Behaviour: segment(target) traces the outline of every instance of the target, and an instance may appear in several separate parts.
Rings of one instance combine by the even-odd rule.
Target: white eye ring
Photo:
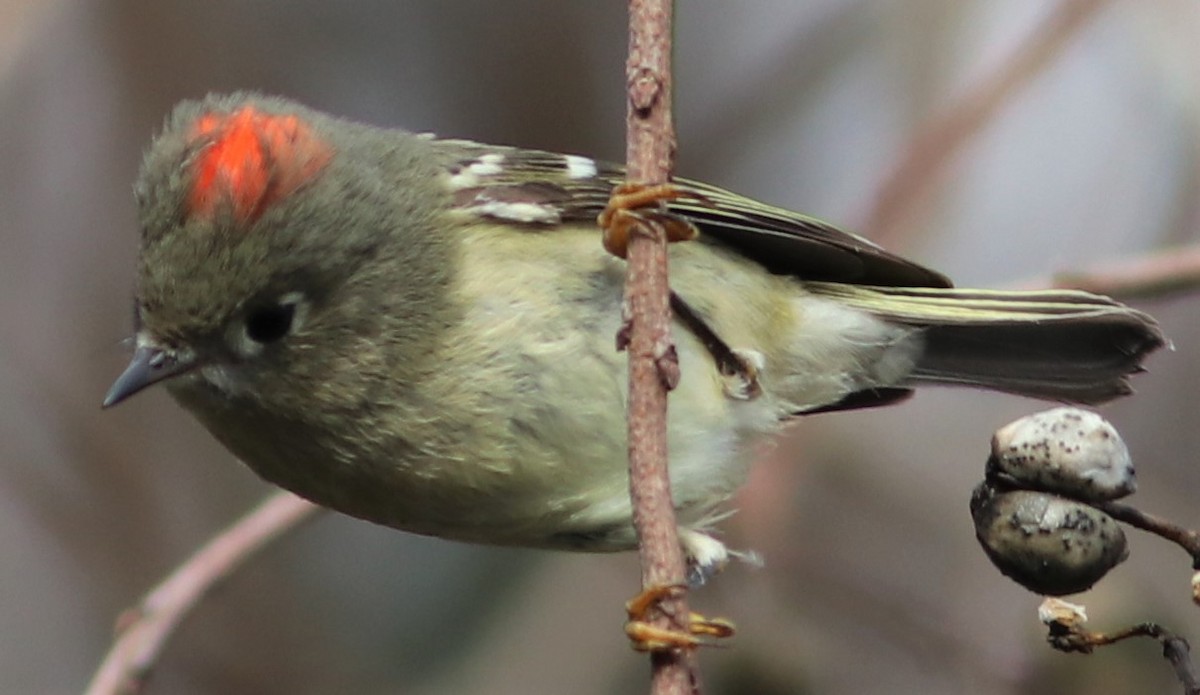
[[[234,352],[244,357],[258,356],[268,345],[273,344],[294,333],[304,324],[310,304],[301,292],[291,292],[281,296],[276,302],[251,307],[231,326],[229,342]]]

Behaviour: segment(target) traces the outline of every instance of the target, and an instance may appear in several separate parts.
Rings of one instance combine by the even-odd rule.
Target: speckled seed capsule
[[[1135,472],[1127,447],[1114,427],[1095,413],[1072,407],[1060,407],[1021,418],[996,431],[992,440],[992,452],[988,462],[989,475],[999,471],[1032,488],[1060,493],[1071,498],[1088,501],[1102,501],[1116,499],[1132,493],[1136,488]]]
[[[978,539],[992,562],[1002,573],[1035,593],[1055,596],[1071,594],[1087,590],[1128,556],[1125,536],[1118,524],[1106,514],[1085,504],[1046,493],[1023,490],[999,491],[985,481],[975,488],[970,505]]]

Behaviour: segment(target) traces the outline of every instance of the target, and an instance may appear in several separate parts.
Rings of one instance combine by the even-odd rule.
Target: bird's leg
[[[704,346],[714,359],[724,383],[724,389],[728,397],[739,400],[752,400],[763,393],[757,377],[763,362],[761,353],[733,349],[673,290],[670,295],[670,305],[674,315]]]

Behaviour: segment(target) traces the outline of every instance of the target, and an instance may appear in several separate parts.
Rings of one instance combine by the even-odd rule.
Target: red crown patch
[[[231,113],[208,112],[199,118],[193,128],[192,138],[208,141],[193,166],[194,175],[187,203],[189,214],[212,218],[219,210],[228,210],[239,224],[248,224],[258,219],[268,207],[289,195],[316,176],[332,157],[332,148],[313,133],[310,127],[297,116],[264,113],[252,106],[244,106]]]

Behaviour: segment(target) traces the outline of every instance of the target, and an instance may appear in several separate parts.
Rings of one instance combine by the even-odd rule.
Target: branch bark
[[[629,366],[629,401],[628,405],[630,486],[641,559],[643,589],[684,583],[686,570],[676,528],[667,463],[667,396],[678,367],[669,331],[670,323],[666,229],[651,220],[633,229],[628,246],[628,264],[625,301],[627,319],[623,334],[628,336]],[[670,178],[676,143],[671,110],[672,85],[671,66],[672,0],[629,0],[630,45],[627,66],[627,178],[632,184],[665,184]],[[677,651],[652,652],[652,695],[684,695],[698,688],[691,655]],[[689,614],[683,592],[672,592],[664,598],[655,623],[657,627],[673,628],[671,615],[686,621]]]

